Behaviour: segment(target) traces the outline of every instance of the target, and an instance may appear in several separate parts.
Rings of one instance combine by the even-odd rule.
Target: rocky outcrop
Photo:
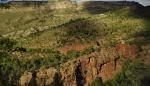
[[[30,81],[32,77],[32,73],[28,72],[25,72],[21,77],[19,81],[19,84],[22,86],[27,86]]]
[[[121,66],[122,62],[120,60],[119,62],[119,57],[117,53],[114,53],[117,51],[114,49],[110,49],[110,51],[109,52],[101,51],[101,53],[93,53],[89,55],[78,58],[74,60],[73,60],[61,65],[60,69],[60,73],[62,77],[63,85],[66,86],[90,86],[93,80],[97,77],[102,77],[102,78],[104,81],[112,78],[115,74],[121,70]],[[81,85],[78,85],[79,84]]]
[[[60,68],[61,80],[62,78],[63,84],[65,86],[90,86],[93,80],[97,77],[101,77],[103,81],[105,81],[113,78],[117,73],[121,71],[123,63],[125,60],[126,59],[132,58],[133,59],[137,56],[138,50],[138,49],[135,45],[119,44],[112,48],[102,48],[100,52],[96,52],[89,55],[83,56],[73,60],[69,61],[68,62],[61,65]]]
[[[35,77],[38,84],[38,86],[48,85],[57,86],[90,86],[93,80],[97,77],[101,77],[103,81],[105,81],[113,78],[117,73],[121,71],[123,62],[124,62],[124,58],[122,60],[123,55],[127,56],[125,59],[129,56],[136,57],[137,53],[137,51],[133,53],[133,50],[136,50],[137,48],[138,47],[129,45],[121,44],[120,44],[113,48],[104,48],[99,52],[95,52],[88,55],[82,56],[75,59],[69,61],[65,63],[61,64],[59,69],[52,68],[46,69],[42,69],[38,70]],[[30,75],[30,79],[27,79],[31,81],[32,81],[30,72],[25,78],[24,74],[21,78],[20,81],[22,86],[25,86],[25,84],[30,82],[25,82],[27,77]],[[127,49],[127,51],[125,52],[123,51]],[[33,79],[33,75],[32,73],[32,77]],[[123,46],[125,47],[120,47]],[[130,53],[127,53],[128,52]]]
[[[25,72],[21,77],[19,81],[20,86],[29,86],[27,85],[32,86],[38,86],[36,85],[41,86],[46,85],[46,86],[54,84],[56,81],[55,80],[58,76],[57,72],[58,74],[57,70],[58,69],[56,69],[52,67],[53,68],[45,69],[40,69],[37,71],[32,72],[34,73],[29,72]]]

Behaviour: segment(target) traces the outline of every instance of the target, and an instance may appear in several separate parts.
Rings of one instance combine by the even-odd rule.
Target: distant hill
[[[141,7],[135,10],[135,13],[139,15],[139,16],[146,17],[150,18],[150,6],[145,6],[147,7]]]
[[[136,8],[141,8],[145,7],[137,2],[132,1],[134,2],[129,1],[131,2],[127,1],[88,1],[86,2],[81,2],[81,6],[84,6],[82,7],[90,13],[100,13],[109,11],[114,10],[121,9],[125,7],[130,7],[138,9]]]

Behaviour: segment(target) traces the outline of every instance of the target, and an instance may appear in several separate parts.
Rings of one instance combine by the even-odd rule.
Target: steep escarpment
[[[104,58],[99,57],[99,54],[97,53],[92,53],[92,54],[87,56],[76,59],[72,61],[70,61],[66,63],[61,66],[60,72],[62,75],[62,79],[64,82],[64,86],[71,86],[69,85],[76,86],[88,86],[93,82],[91,81],[97,77],[102,77],[104,81],[105,80],[106,80],[112,77],[113,75],[110,76],[109,73],[112,73],[113,74],[121,69],[121,66],[120,68],[118,62],[119,61],[115,62],[113,57],[112,59],[110,58],[109,57],[107,58],[112,60],[107,60],[109,61],[102,59]],[[114,64],[117,63],[116,65]],[[115,58],[117,58],[116,56]],[[112,69],[109,69],[110,68]]]
[[[93,80],[97,77],[101,77],[103,81],[109,80],[110,79],[114,76],[119,72],[121,71],[122,67],[124,61],[122,57],[124,57],[125,56],[120,56],[125,54],[127,55],[126,58],[129,57],[136,57],[138,51],[133,52],[134,48],[136,50],[138,50],[137,47],[128,45],[120,44],[121,45],[119,46],[124,46],[124,51],[122,52],[118,52],[123,50],[117,50],[118,44],[117,47],[113,48],[106,48],[102,49],[99,53],[96,52],[89,55],[83,56],[63,64],[60,67],[60,73],[62,77],[62,79],[64,86],[90,86]],[[79,84],[81,85],[78,85]]]
[[[105,81],[113,78],[113,76],[114,76],[121,71],[123,63],[127,57],[136,57],[138,51],[131,53],[133,49],[138,50],[137,47],[129,45],[121,44],[113,48],[102,48],[100,52],[94,52],[88,55],[82,56],[69,61],[60,65],[61,66],[57,68],[41,69],[37,70],[36,73],[35,81],[33,82],[32,80],[34,76],[33,75],[33,74],[25,72],[23,76],[20,79],[20,84],[23,86],[24,86],[29,83],[37,83],[39,85],[37,86],[47,85],[58,86],[59,83],[59,86],[90,86],[93,80],[97,77],[101,77],[103,81]],[[121,49],[125,50],[122,52],[118,52],[123,50],[119,50],[118,46],[125,46]],[[128,56],[124,59],[122,55],[126,55]],[[30,82],[29,81],[30,79]],[[55,84],[56,83],[58,84]]]

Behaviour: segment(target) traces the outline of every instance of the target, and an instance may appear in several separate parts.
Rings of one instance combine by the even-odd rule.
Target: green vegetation
[[[125,8],[107,12],[102,14],[96,13],[98,14],[91,14],[86,11],[88,10],[80,10],[72,8],[61,9],[53,10],[46,5],[38,8],[30,7],[22,7],[17,9],[15,8],[4,9],[0,9],[0,65],[0,77],[5,77],[0,79],[0,85],[5,86],[16,86],[19,79],[22,74],[26,71],[31,71],[37,70],[42,67],[46,68],[53,67],[59,67],[61,63],[63,63],[71,59],[72,59],[90,54],[93,52],[99,52],[101,47],[112,47],[119,43],[126,44],[136,44],[140,46],[150,43],[149,38],[150,38],[149,34],[150,30],[150,22],[148,19],[142,18],[134,14],[130,8]],[[92,86],[141,86],[142,82],[149,71],[146,65],[141,62],[141,58],[134,61],[128,60],[125,64],[122,71],[115,78],[104,83],[103,84],[101,78],[97,78],[93,81]],[[60,47],[63,47],[67,45],[79,43],[80,44],[89,43],[91,42],[98,42],[98,44],[92,44],[91,47],[87,47],[82,50],[78,51],[74,50],[69,50],[66,55],[58,51]],[[5,39],[5,36],[10,37]],[[143,39],[137,39],[141,37]]]
[[[78,56],[80,56],[80,52],[72,50],[67,52],[68,58],[80,57]]]
[[[145,81],[143,81],[146,76],[149,77],[149,75],[147,75],[150,71],[149,71],[148,67],[149,68],[146,64],[145,66],[142,61],[140,60],[142,59],[138,59],[134,61],[128,60],[127,60],[123,68],[122,72],[121,72],[112,80],[108,80],[110,81],[105,82],[106,86],[145,86],[149,85],[146,83],[142,83]]]
[[[57,50],[53,49],[35,49],[29,48],[29,49],[15,47],[16,42],[13,41],[9,39],[5,38],[1,38],[0,41],[0,77],[5,77],[0,79],[0,85],[9,86],[17,85],[17,80],[19,80],[20,76],[26,71],[31,71],[31,72],[38,69],[42,67],[46,68],[53,67],[58,67],[61,62],[65,62],[70,59],[73,58],[80,56],[83,54],[87,54],[95,51],[94,50],[93,48],[86,49],[80,53],[81,52],[73,51],[69,51],[67,54],[67,55],[60,54]],[[24,58],[24,59],[19,58],[15,58],[11,53],[13,50],[17,50],[17,52],[19,52],[32,53],[29,55],[32,55],[34,53],[48,53],[48,57],[42,58],[33,58],[32,60]],[[21,50],[23,49],[23,51]],[[85,53],[82,53],[83,52]]]
[[[0,4],[0,8],[6,9],[10,8],[10,4]]]
[[[99,47],[95,47],[91,46],[93,47],[88,47],[88,48],[81,50],[83,51],[78,51],[72,50],[68,51],[66,56],[68,59],[69,60],[73,58],[76,58],[81,56],[88,55],[94,52],[99,52],[100,51]]]
[[[150,73],[149,67],[148,65],[144,65],[142,61],[140,60],[142,59],[138,59],[134,60],[135,61],[129,59],[129,60],[126,61],[123,67],[122,72],[118,73],[115,77],[114,79],[110,80],[107,81],[103,83],[101,79],[102,78],[97,78],[94,80],[93,81],[91,86],[146,86],[150,84],[146,82],[150,81],[149,80],[149,78],[145,79],[145,77],[149,77],[149,71]]]
[[[11,40],[8,38],[4,39],[0,38],[0,50],[9,50],[13,49],[13,47],[16,43],[16,42]]]
[[[98,77],[93,81],[91,86],[104,86],[104,85],[101,78]]]

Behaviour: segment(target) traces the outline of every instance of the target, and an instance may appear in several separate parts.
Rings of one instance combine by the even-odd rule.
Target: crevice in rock
[[[96,42],[96,45],[99,46],[100,46],[100,44],[97,40]]]
[[[61,79],[61,75],[58,71],[54,76],[54,80],[53,84],[52,82],[50,86],[63,86],[63,81]]]
[[[102,62],[104,63],[100,64],[100,69],[99,69],[101,73],[102,67],[106,64],[110,62]]]
[[[77,66],[75,70],[75,74],[77,86],[84,86],[84,79],[83,75],[81,71],[81,64],[77,65]]]
[[[32,77],[28,85],[29,86],[38,86],[36,78],[37,78],[37,71],[35,71],[32,73]]]
[[[114,61],[115,65],[114,70],[116,70],[117,64],[117,62],[119,58],[115,58]]]
[[[115,58],[114,60],[110,61],[104,62],[101,64],[100,65],[99,69],[101,73],[102,68],[104,65],[109,63],[113,61],[114,61],[115,67],[114,65],[114,70],[116,70],[117,65],[117,61],[121,58]]]

